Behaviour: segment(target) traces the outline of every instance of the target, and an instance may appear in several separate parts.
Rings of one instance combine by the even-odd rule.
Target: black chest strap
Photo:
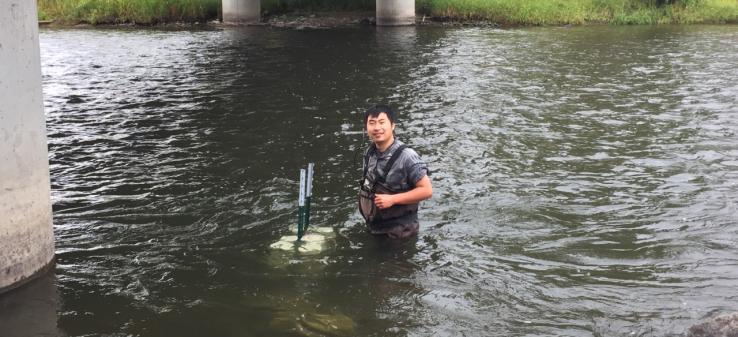
[[[378,162],[375,166],[374,170],[376,182],[384,184],[389,173],[395,163],[405,148],[407,148],[408,145],[402,144],[395,150],[390,158],[386,164],[384,170],[384,174],[381,176],[378,175]],[[365,156],[364,161],[364,170],[363,177],[366,179],[368,171],[368,164],[370,156],[376,152],[376,145],[372,144]]]

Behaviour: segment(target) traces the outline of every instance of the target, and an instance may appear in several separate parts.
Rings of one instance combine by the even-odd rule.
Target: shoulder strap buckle
[[[382,176],[377,177],[377,181],[383,183],[385,183],[387,177],[393,166],[398,159],[405,148],[407,148],[407,145],[403,144],[402,144],[395,150],[385,166],[384,173]]]

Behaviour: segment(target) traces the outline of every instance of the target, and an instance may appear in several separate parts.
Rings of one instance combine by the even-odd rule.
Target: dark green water
[[[358,336],[665,336],[682,334],[692,323],[738,309],[738,26],[664,26],[517,29],[513,30],[416,28],[285,31],[260,27],[211,31],[93,30],[42,30],[41,42],[58,261],[51,318],[60,333],[71,336],[298,336],[294,322],[302,315],[327,314],[351,318]],[[365,232],[355,208],[356,181],[360,174],[360,152],[368,143],[362,132],[361,111],[373,101],[393,103],[400,112],[399,137],[417,150],[433,170],[434,198],[422,204],[420,237],[400,244],[375,239]],[[267,247],[290,231],[296,220],[298,169],[310,160],[316,163],[313,223],[336,228],[336,242],[318,256],[280,255]]]

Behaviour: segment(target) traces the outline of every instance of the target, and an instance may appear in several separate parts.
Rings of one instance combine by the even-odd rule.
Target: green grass
[[[63,24],[89,23],[93,24],[110,23],[114,24],[119,23],[153,24],[169,22],[194,22],[217,18],[221,5],[220,0],[38,0],[39,19],[52,19]]]
[[[416,9],[419,15],[456,20],[482,20],[508,25],[551,25],[601,23],[621,24],[714,23],[738,23],[738,0],[416,0]],[[62,24],[87,23],[124,23],[153,24],[171,22],[191,22],[211,20],[218,18],[221,6],[220,0],[38,0],[39,20],[54,20]],[[262,0],[262,10],[271,13],[325,11],[369,11],[375,9],[375,0]]]
[[[553,25],[599,23],[627,24],[705,23],[738,22],[738,0],[662,0],[660,5],[656,0],[458,0],[416,0],[416,8],[419,13],[433,17],[442,17],[454,19],[486,20],[509,25]]]

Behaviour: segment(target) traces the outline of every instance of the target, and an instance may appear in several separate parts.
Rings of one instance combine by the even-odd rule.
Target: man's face
[[[391,122],[386,113],[382,112],[376,117],[369,116],[367,120],[366,129],[368,136],[376,143],[380,143],[389,140],[393,137],[393,132],[395,124]]]

